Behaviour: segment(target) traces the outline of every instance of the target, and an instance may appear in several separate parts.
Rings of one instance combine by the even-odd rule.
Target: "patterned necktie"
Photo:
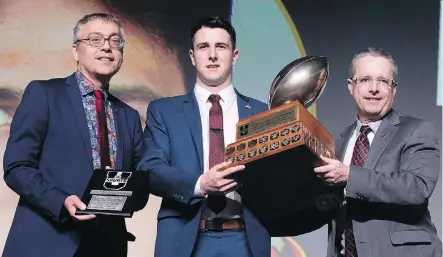
[[[97,115],[98,125],[98,137],[100,153],[100,158],[101,168],[105,168],[107,166],[111,167],[111,163],[110,159],[109,148],[108,131],[107,126],[106,112],[104,106],[103,95],[100,90],[94,90],[94,94],[96,98],[95,102]]]
[[[365,160],[368,154],[370,147],[369,141],[367,135],[373,130],[367,125],[363,125],[360,129],[360,134],[356,141],[353,151],[351,162],[351,165],[358,166],[363,166]],[[352,219],[346,214],[345,231],[345,253],[346,257],[358,257],[355,241],[353,230]]]
[[[221,163],[224,161],[224,144],[223,121],[223,115],[222,108],[220,104],[221,97],[215,94],[211,94],[208,99],[212,104],[209,113],[209,168]],[[226,204],[226,199],[225,195],[208,195],[207,204],[208,208],[216,214],[220,212],[225,208]]]

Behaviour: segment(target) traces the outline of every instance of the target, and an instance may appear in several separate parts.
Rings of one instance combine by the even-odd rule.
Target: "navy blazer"
[[[70,77],[39,81],[33,81],[27,86],[20,104],[14,115],[4,157],[4,179],[7,185],[20,196],[17,208],[2,257],[33,257],[37,256],[54,257],[72,257],[82,237],[82,222],[74,223],[64,208],[64,201],[70,194],[82,197],[93,171],[90,137],[79,87],[73,73]],[[140,155],[144,148],[139,113],[110,94],[116,122],[117,150],[116,169],[136,169]],[[114,224],[116,235],[126,235],[126,227],[123,217]]]
[[[151,170],[150,187],[151,193],[163,198],[158,217],[157,236],[155,250],[155,257],[176,257],[178,252],[182,257],[190,256],[196,241],[200,217],[201,198],[194,196],[194,190],[197,180],[203,171],[203,149],[200,112],[196,98],[193,91],[185,95],[157,100],[150,103],[147,113],[147,121],[144,136],[146,151],[140,163],[139,170]],[[270,257],[270,236],[263,226],[248,209],[244,207],[244,215],[249,243],[254,257]],[[257,100],[242,95],[237,92],[239,118],[243,119],[267,110],[267,105]]]

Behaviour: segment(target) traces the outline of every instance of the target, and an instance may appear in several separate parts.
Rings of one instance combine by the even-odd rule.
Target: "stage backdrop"
[[[0,119],[0,153],[3,153],[9,133],[9,125],[25,87],[32,80],[67,76],[75,70],[75,64],[71,56],[72,30],[77,20],[85,14],[93,12],[109,12],[122,20],[126,33],[125,59],[121,70],[111,83],[112,92],[141,113],[143,127],[145,122],[146,108],[151,100],[185,93],[194,85],[195,73],[187,55],[190,43],[189,29],[196,20],[206,15],[219,15],[231,20],[238,33],[239,60],[234,69],[234,85],[243,93],[266,102],[269,88],[276,74],[290,61],[306,55],[322,55],[328,57],[330,64],[330,76],[325,90],[315,106],[309,109],[334,136],[338,136],[343,128],[356,119],[355,108],[347,90],[346,82],[348,66],[354,53],[368,46],[382,47],[391,52],[399,64],[399,85],[395,107],[399,112],[425,118],[435,124],[441,142],[441,81],[440,74],[443,69],[439,47],[440,0],[417,1],[356,1],[346,0],[336,1],[300,0],[296,1],[262,0],[257,1],[231,0],[208,1],[156,0],[149,1],[133,0],[32,0],[0,0]],[[159,198],[153,196],[145,209],[135,214],[133,218],[127,220],[128,229],[137,236],[136,242],[130,244],[130,257],[153,256],[156,228],[156,217],[160,202]],[[326,248],[327,228],[323,227],[315,232],[294,238],[272,238],[272,257],[325,256]],[[0,252],[3,247],[19,197],[0,180]],[[431,215],[441,237],[442,192],[440,179],[430,203]]]

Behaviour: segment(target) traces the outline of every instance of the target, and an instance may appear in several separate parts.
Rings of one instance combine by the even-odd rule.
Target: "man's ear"
[[[195,67],[195,60],[194,53],[193,49],[190,49],[189,51],[189,55],[192,63]]]
[[[72,47],[72,54],[75,61],[78,62],[78,45],[74,43]]]
[[[353,95],[353,89],[354,91],[353,82],[351,79],[347,79],[348,90],[349,90],[350,95]]]
[[[233,66],[236,62],[237,61],[239,52],[238,49],[235,49],[233,52],[233,60],[232,64]]]

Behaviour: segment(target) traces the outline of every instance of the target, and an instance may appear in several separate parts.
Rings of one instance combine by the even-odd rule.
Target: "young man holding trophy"
[[[224,147],[235,140],[235,126],[238,120],[267,110],[266,104],[239,93],[232,84],[232,66],[238,58],[235,30],[226,20],[216,17],[208,17],[199,21],[191,30],[191,42],[190,57],[197,74],[194,90],[185,95],[157,100],[150,103],[148,110],[146,127],[144,133],[147,149],[138,169],[151,171],[150,187],[153,193],[163,198],[158,216],[157,235],[155,250],[155,256],[162,257],[185,256],[242,256],[268,257],[270,253],[270,236],[266,230],[249,210],[242,205],[241,198],[235,190],[239,185],[234,179],[226,178],[227,175],[242,171],[245,166],[239,165],[224,169],[229,163],[224,161]]]
[[[256,208],[256,202],[261,202],[265,209],[274,202],[279,202],[281,208],[294,209],[277,198],[287,199],[284,194],[275,196],[280,183],[284,182],[284,177],[277,183],[265,185],[257,190],[256,185],[267,179],[261,176],[262,169],[252,162],[242,163],[241,153],[231,159],[231,155],[237,151],[250,150],[258,156],[263,156],[254,147],[259,145],[269,147],[268,143],[275,143],[273,138],[267,142],[255,141],[254,131],[263,136],[279,124],[274,121],[283,115],[279,110],[269,112],[266,104],[241,94],[232,85],[232,66],[237,60],[239,52],[236,48],[236,36],[234,28],[226,21],[217,17],[210,17],[201,20],[191,29],[191,41],[190,58],[196,69],[196,83],[193,90],[185,95],[161,99],[151,102],[148,109],[147,120],[144,136],[147,149],[140,164],[139,170],[151,170],[150,189],[152,193],[163,198],[158,217],[157,235],[155,255],[160,257],[187,256],[243,256],[266,257],[270,255],[270,235],[296,235],[313,230],[315,226],[305,226],[307,216],[296,217],[297,213],[284,211],[285,217],[278,217],[277,221],[262,214],[263,208],[252,211],[249,206]],[[316,99],[324,85],[327,74],[323,58],[309,58],[295,62],[294,67],[302,62],[319,69],[307,83],[308,88],[304,90],[303,99],[310,102]],[[315,208],[316,194],[311,194],[299,208]],[[277,95],[274,101],[281,101],[281,86],[276,86],[270,90]],[[282,166],[272,167],[272,163],[268,172],[278,174]],[[308,180],[320,183],[312,171],[312,166]],[[270,124],[267,130],[258,132],[261,123]],[[295,113],[290,105],[289,116],[289,120],[294,121]],[[265,212],[270,215],[283,212],[268,208]],[[252,196],[260,191],[269,192],[269,196]],[[303,108],[302,112],[314,124],[311,115]],[[256,120],[254,124],[241,125],[249,119]],[[254,141],[247,145],[239,141],[250,139]],[[312,155],[303,155],[311,160],[307,165],[312,165]],[[294,162],[291,169],[296,171],[299,165]],[[307,194],[299,194],[298,199],[307,198]],[[293,74],[290,67],[282,73]],[[244,204],[244,195],[248,198],[248,204]],[[285,189],[289,191],[295,188],[291,185]],[[243,174],[249,174],[247,179],[242,179]],[[297,136],[291,132],[284,136]],[[292,154],[286,161],[294,159]],[[289,227],[294,228],[289,231],[283,230]],[[273,227],[279,227],[275,232]],[[263,121],[261,115],[266,116]],[[272,117],[267,117],[270,112]],[[298,141],[292,145],[298,145]]]

